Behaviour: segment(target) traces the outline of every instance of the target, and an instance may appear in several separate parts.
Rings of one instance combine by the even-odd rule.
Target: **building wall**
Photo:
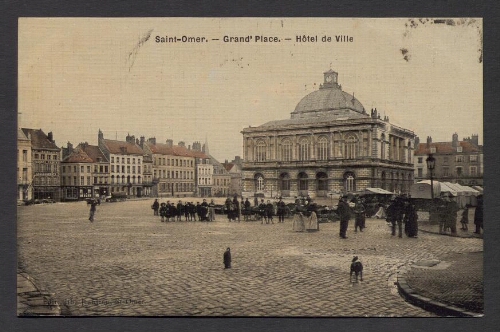
[[[247,128],[243,130],[244,158],[242,175],[243,191],[246,195],[261,192],[268,196],[280,189],[280,174],[288,173],[290,181],[290,190],[285,190],[284,197],[304,194],[325,196],[328,192],[360,191],[367,187],[383,186],[392,191],[408,191],[413,179],[413,165],[414,135],[411,131],[392,125],[385,121],[369,118],[330,125],[316,127],[308,125],[301,128],[297,125],[289,128],[267,129],[265,127]],[[308,190],[300,190],[299,173],[307,175]],[[264,179],[264,186],[258,190],[256,179],[261,175]],[[351,174],[355,182],[350,187],[346,183]],[[327,179],[318,181],[317,176],[325,173]],[[288,152],[285,146],[287,141],[292,144]],[[318,190],[318,185],[323,181],[323,190]],[[382,174],[386,175],[385,181],[381,179]],[[327,144],[321,146],[321,140]],[[301,146],[301,142],[307,142],[307,144]]]
[[[18,164],[17,172],[18,194],[18,200],[31,200],[33,197],[33,192],[32,181],[33,177],[32,166],[32,157],[31,144],[30,140],[18,140],[17,151],[17,166]]]
[[[158,188],[158,196],[167,196],[171,195],[178,196],[178,195],[185,196],[192,195],[195,190],[195,159],[192,157],[187,157],[159,154],[153,154],[153,162],[152,164],[153,178],[158,180],[157,188]]]
[[[129,196],[135,196],[142,195],[143,169],[143,155],[123,154],[113,154],[109,153],[110,178],[108,183],[110,184],[110,192],[118,192],[123,191],[127,192]],[[98,180],[105,179],[104,174],[100,173],[100,167],[94,175]]]
[[[39,149],[32,147],[33,186],[33,198],[38,199],[53,199],[57,201],[60,200],[60,150],[53,150]]]

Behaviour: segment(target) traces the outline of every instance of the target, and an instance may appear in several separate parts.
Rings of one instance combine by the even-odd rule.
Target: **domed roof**
[[[360,113],[364,113],[364,107],[354,96],[341,90],[340,86],[336,84],[328,86],[321,86],[319,90],[310,93],[303,98],[297,105],[292,115],[294,114],[330,110],[350,109]]]

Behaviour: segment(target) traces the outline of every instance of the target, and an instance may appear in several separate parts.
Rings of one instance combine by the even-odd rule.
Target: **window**
[[[477,176],[477,167],[475,166],[470,166],[470,176],[474,177]]]
[[[83,173],[84,173],[84,166],[81,166],[80,168],[80,172]]]
[[[111,165],[111,172],[114,172],[114,165]]]
[[[82,185],[83,187],[84,183],[84,178],[85,180],[84,176],[81,176],[80,179],[80,185]]]
[[[356,190],[355,187],[355,181],[354,174],[350,173],[347,173],[345,177],[345,191],[348,192],[352,192]]]
[[[292,145],[291,141],[287,140],[286,140],[282,142],[281,155],[283,161],[291,161],[292,159]]]
[[[463,175],[463,172],[462,167],[456,167],[456,175],[459,177]]]
[[[127,158],[127,164],[130,164],[130,158]]]
[[[444,157],[443,158],[443,163],[448,163],[449,158],[446,156]]]
[[[357,140],[355,136],[348,136],[346,140],[346,151],[345,155],[347,159],[352,159],[356,158],[356,150]]]
[[[309,156],[309,143],[307,139],[306,138],[302,138],[299,143],[299,160],[302,161],[306,161],[310,159]]]
[[[477,155],[470,155],[469,158],[470,162],[477,162]]]
[[[430,149],[430,153],[434,154],[435,152],[436,154],[436,147],[431,147]]]
[[[418,157],[418,162],[419,164],[423,163],[423,157]]]
[[[111,162],[114,163],[114,157],[112,155],[111,159]]]
[[[77,171],[77,166],[75,166],[77,165],[73,166],[73,172],[76,173]]]
[[[262,140],[258,142],[256,148],[256,161],[260,162],[261,161],[265,161],[266,159],[266,143]]]
[[[87,185],[91,185],[91,181],[90,178],[91,180],[90,176],[87,176]]]
[[[308,177],[306,173],[300,172],[298,178],[299,176],[299,190],[308,190]]]
[[[27,162],[27,150],[23,150],[23,154],[22,159],[23,157],[23,162]]]
[[[28,178],[28,170],[27,168],[23,168],[23,174],[22,176],[23,182],[27,182]]]
[[[255,183],[256,191],[263,191],[264,189],[264,179],[262,175],[257,175],[255,179]]]
[[[461,146],[458,146],[457,148],[457,152],[461,153],[463,150]]]
[[[135,165],[136,160],[134,157],[132,160],[133,165],[134,163]]]
[[[289,173],[284,173],[280,175],[279,188],[279,190],[290,190],[290,176],[287,174]]]
[[[455,157],[455,161],[458,162],[463,162],[463,157],[462,155],[458,155],[456,156]]]
[[[65,173],[66,171],[65,166],[62,166],[62,172]]]
[[[317,174],[317,190],[320,191],[324,191],[328,190],[328,182],[327,175],[324,173],[322,172]]]
[[[87,172],[90,173],[91,171],[91,167],[89,166],[87,166]]]
[[[138,173],[141,173],[141,166],[138,166]]]
[[[326,137],[321,137],[318,142],[318,154],[317,159],[320,160],[328,160],[327,139]]]
[[[423,168],[418,168],[417,171],[417,176],[418,178],[422,178],[423,176]]]

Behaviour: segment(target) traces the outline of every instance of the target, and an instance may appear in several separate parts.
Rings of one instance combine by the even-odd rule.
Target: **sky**
[[[368,112],[375,107],[394,124],[413,131],[424,141],[428,135],[435,141],[450,141],[454,132],[461,139],[478,133],[479,143],[483,145],[483,101],[482,20],[474,18],[439,20],[434,19],[300,18],[20,18],[18,51],[18,127],[41,128],[45,133],[52,132],[57,145],[61,147],[70,142],[75,145],[81,142],[97,145],[98,129],[102,130],[105,138],[123,140],[127,135],[155,137],[158,143],[170,139],[190,145],[195,141],[208,142],[210,154],[220,161],[231,160],[237,155],[242,156],[242,129],[249,126],[257,126],[273,120],[288,119],[301,98],[318,89],[323,80],[323,72],[332,69],[338,72],[342,89],[356,97]],[[180,42],[158,43],[156,38],[165,37],[204,37],[206,41],[186,43]],[[253,37],[249,42],[224,42],[224,37]],[[256,42],[256,36],[276,37],[277,42]],[[298,41],[297,36],[317,36],[317,41]],[[352,36],[352,42],[337,42],[335,36]],[[332,41],[322,42],[322,36],[331,37]]]

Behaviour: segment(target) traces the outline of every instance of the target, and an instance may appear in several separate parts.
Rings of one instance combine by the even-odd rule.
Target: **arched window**
[[[264,178],[261,174],[257,174],[255,177],[255,190],[258,191],[263,191],[264,189]]]
[[[346,192],[352,192],[356,191],[356,187],[355,176],[352,172],[349,172],[344,174],[344,188]]]
[[[306,173],[302,172],[298,174],[299,184],[299,190],[308,190],[308,177]]]
[[[306,161],[310,159],[309,156],[309,142],[306,138],[302,138],[299,142],[299,160],[302,161]]]
[[[281,157],[283,161],[291,161],[292,159],[292,145],[291,141],[287,139],[282,142],[281,151]]]
[[[267,147],[265,142],[261,140],[259,141],[258,142],[256,148],[256,161],[265,161],[266,159],[266,151]]]
[[[386,139],[385,134],[382,134],[381,137],[381,159],[386,159]]]
[[[115,179],[113,174],[112,176],[111,174],[111,184],[114,184]]]
[[[318,141],[318,148],[317,159],[320,160],[327,160],[328,158],[328,151],[327,147],[328,145],[327,141],[328,142],[326,137],[322,136]]]
[[[290,177],[288,173],[282,173],[280,176],[279,186],[279,190],[290,190]]]
[[[320,191],[327,191],[328,189],[328,181],[327,174],[323,172],[319,172],[316,176],[317,186],[317,190]]]
[[[351,135],[346,137],[346,143],[345,158],[348,159],[352,159],[356,158],[356,156],[357,138],[353,135]]]

